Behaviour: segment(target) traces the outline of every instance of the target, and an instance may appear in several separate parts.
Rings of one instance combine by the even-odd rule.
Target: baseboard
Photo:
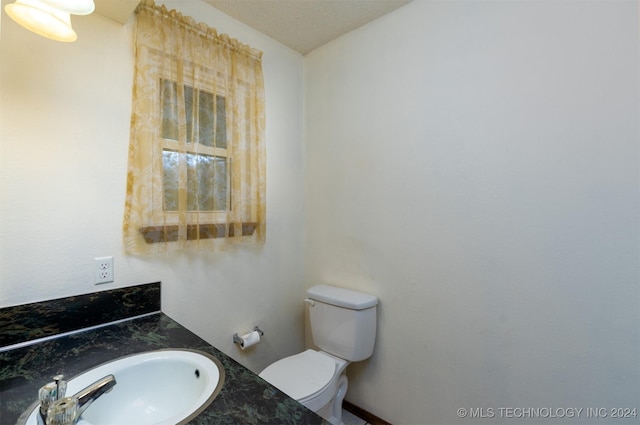
[[[363,419],[369,424],[376,425],[392,425],[392,424],[365,410],[345,400],[344,399],[343,404],[344,409]]]

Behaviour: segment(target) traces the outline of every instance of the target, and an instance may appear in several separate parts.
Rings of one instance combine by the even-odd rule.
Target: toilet
[[[281,359],[264,369],[259,376],[326,419],[334,425],[342,425],[342,405],[348,386],[346,370],[349,363],[367,359],[372,355],[375,342],[378,297],[348,289],[327,285],[318,285],[309,289],[305,301],[309,307],[309,317],[313,342],[320,350],[308,349],[304,352]]]

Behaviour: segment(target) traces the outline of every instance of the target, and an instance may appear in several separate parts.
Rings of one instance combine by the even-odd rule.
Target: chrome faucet
[[[86,409],[97,399],[104,394],[109,393],[117,383],[114,375],[111,374],[104,377],[83,389],[74,395],[73,397],[78,400],[78,409],[77,418],[79,418]]]
[[[74,395],[70,397],[65,397],[66,381],[62,381],[63,375],[57,375],[52,383],[47,384],[40,389],[39,394],[40,403],[38,415],[38,425],[68,425],[77,423],[83,412],[97,399],[104,394],[110,391],[117,383],[113,375],[108,375],[91,384]]]

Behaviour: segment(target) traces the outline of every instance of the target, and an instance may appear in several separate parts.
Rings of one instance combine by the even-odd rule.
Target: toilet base
[[[348,387],[348,380],[344,372],[340,377],[337,383],[337,390],[333,398],[323,407],[315,411],[319,415],[330,422],[333,425],[344,425],[342,419],[342,406]]]

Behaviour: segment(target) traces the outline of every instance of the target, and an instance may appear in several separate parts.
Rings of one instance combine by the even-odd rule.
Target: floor
[[[352,413],[343,409],[342,416],[342,418],[344,425],[367,425],[367,422],[363,419],[360,418],[356,416]]]

